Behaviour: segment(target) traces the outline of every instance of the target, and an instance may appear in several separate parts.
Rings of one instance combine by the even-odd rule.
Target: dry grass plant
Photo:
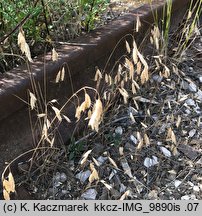
[[[173,155],[178,154],[177,147],[179,138],[175,134],[180,128],[181,121],[179,113],[181,109],[180,101],[174,103],[166,95],[176,94],[175,90],[180,83],[185,78],[176,64],[168,54],[168,44],[164,47],[165,40],[169,41],[169,29],[170,17],[166,25],[166,32],[161,32],[160,28],[155,25],[151,32],[150,41],[157,55],[146,58],[142,55],[142,50],[139,49],[135,39],[132,35],[132,45],[126,39],[128,35],[120,40],[125,40],[126,54],[117,61],[115,71],[107,72],[105,67],[103,71],[97,69],[95,75],[96,88],[84,86],[76,92],[60,107],[55,99],[47,101],[46,92],[42,92],[40,86],[36,83],[30,69],[30,76],[32,88],[29,92],[29,102],[30,112],[35,111],[38,117],[36,123],[31,122],[33,127],[33,134],[34,142],[36,147],[30,151],[32,155],[29,161],[29,167],[25,172],[27,177],[24,182],[29,181],[32,176],[38,174],[37,181],[49,184],[49,178],[55,172],[58,162],[56,156],[59,151],[57,140],[55,140],[57,129],[64,119],[69,125],[72,121],[67,114],[63,113],[64,108],[74,101],[75,107],[75,117],[77,122],[81,121],[85,121],[91,131],[87,129],[84,136],[77,139],[76,144],[87,139],[89,147],[97,139],[106,147],[114,144],[109,142],[106,135],[113,132],[116,124],[125,120],[130,121],[131,126],[135,132],[138,141],[135,153],[130,155],[125,154],[122,145],[118,146],[121,157],[125,164],[131,157],[135,162],[146,151],[149,155],[150,148],[155,142],[154,136],[160,140],[169,148]],[[190,24],[189,20],[191,11],[188,12],[189,16],[181,33],[180,45],[177,47],[174,57],[179,56],[186,49],[189,38],[190,39],[197,22],[198,15],[194,15],[193,22]],[[15,192],[15,186],[14,179],[11,172],[10,167],[14,160],[6,168],[2,175],[2,180],[4,188],[4,199],[10,199],[10,192]],[[96,168],[97,161],[93,158],[90,164],[91,174],[88,181],[90,185],[96,182],[101,182],[109,191],[112,187],[103,179],[100,178]],[[19,33],[18,44],[21,50],[26,56],[29,61],[31,61],[30,52],[22,28]],[[133,181],[137,189],[141,187],[147,189],[147,185],[138,180],[133,177],[129,165],[123,169],[128,178]],[[66,65],[62,65],[55,78],[56,83],[63,82],[68,73]],[[78,167],[85,166],[86,162],[91,155],[92,149],[84,152]],[[120,165],[109,155],[108,158],[111,166],[118,170]],[[164,125],[170,125],[160,134],[155,134],[154,128],[160,129]],[[52,61],[58,61],[58,54],[54,48],[52,51]],[[163,80],[161,84],[157,82],[155,83],[151,77],[158,74],[159,79]],[[36,139],[34,130],[37,126],[40,131],[40,135],[39,140]],[[128,197],[130,192],[126,191],[120,198],[122,200]],[[79,93],[83,92],[84,100],[80,102]],[[66,161],[68,151],[61,155]],[[44,84],[46,89],[46,73],[44,70]],[[138,19],[136,30],[137,32],[141,23]],[[171,4],[166,12],[171,13]],[[156,121],[150,117],[156,115]],[[181,39],[186,35],[185,40]],[[198,14],[200,9],[196,9]],[[169,61],[164,60],[169,57]]]

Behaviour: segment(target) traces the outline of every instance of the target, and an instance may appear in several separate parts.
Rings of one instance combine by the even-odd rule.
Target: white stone
[[[130,139],[134,144],[138,144],[136,143],[138,142],[136,137],[134,135],[130,135]]]
[[[121,135],[123,134],[123,130],[121,126],[119,126],[115,129],[115,133]]]
[[[189,91],[192,92],[197,92],[197,87],[193,82],[189,84]]]
[[[183,182],[179,180],[175,180],[174,184],[176,189],[178,186],[179,188],[179,185]]]
[[[199,187],[195,185],[193,188],[193,189],[195,192],[199,192],[200,190],[200,188]]]
[[[192,106],[196,106],[196,104],[194,100],[192,99],[187,99],[186,102],[187,105]]]
[[[144,161],[144,166],[146,166],[148,168],[157,164],[158,164],[158,160],[156,156],[152,156],[152,158],[146,157]]]
[[[195,135],[196,131],[196,129],[193,129],[189,131],[189,137],[191,138]]]
[[[97,191],[94,189],[89,189],[85,191],[81,196],[81,198],[88,200],[95,200],[95,199],[97,195]]]
[[[167,157],[171,157],[171,153],[168,149],[164,147],[160,147],[161,152]]]

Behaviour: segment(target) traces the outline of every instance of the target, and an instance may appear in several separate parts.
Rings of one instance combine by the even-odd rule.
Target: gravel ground
[[[151,76],[147,84],[139,90],[135,98],[124,105],[122,97],[116,98],[116,102],[108,113],[106,113],[98,133],[90,132],[87,128],[85,135],[72,142],[68,148],[69,154],[65,149],[57,151],[50,150],[48,159],[49,163],[44,163],[33,170],[30,181],[25,183],[27,189],[35,199],[127,199],[142,199],[197,200],[202,198],[202,86],[202,66],[201,62],[202,44],[202,37],[200,31],[188,49],[184,52],[182,60],[169,69],[170,77],[160,76],[158,69],[151,68]],[[22,173],[26,172],[26,166],[28,162],[19,163],[19,169]],[[152,57],[148,55],[147,59]]]

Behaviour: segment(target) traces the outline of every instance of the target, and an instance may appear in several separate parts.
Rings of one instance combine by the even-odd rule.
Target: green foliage
[[[182,28],[181,29],[177,29],[178,39],[179,40],[176,49],[174,57],[177,58],[181,56],[187,47],[192,36],[196,28],[197,24],[202,12],[202,1],[200,0],[191,0],[190,5],[187,11],[187,17],[185,17],[184,21],[183,19],[181,24]],[[167,51],[168,52],[170,41],[169,42],[171,34],[170,29],[171,23],[172,7],[172,0],[167,0],[166,3],[163,8],[162,18],[160,19],[159,19],[157,11],[153,11],[154,25],[157,29],[159,29],[160,34],[161,35],[157,36],[158,34],[154,35],[154,40],[158,40],[159,48],[158,47],[159,54],[164,56],[165,57],[169,56],[168,55]]]
[[[113,133],[115,134],[110,133],[108,134],[106,134],[105,137],[107,141],[107,143],[113,144],[112,143],[114,144],[114,146],[119,147],[122,142],[122,136],[119,134]]]
[[[80,12],[82,13],[83,21],[84,28],[88,31],[89,31],[95,28],[95,23],[100,20],[100,15],[105,11],[109,2],[109,0],[80,0]]]
[[[97,22],[98,24],[107,6],[109,0],[36,0],[32,1],[28,0],[0,0],[0,40],[4,39],[5,35],[9,35],[4,41],[2,46],[0,48],[0,71],[6,71],[16,66],[16,63],[21,65],[21,59],[16,57],[21,54],[17,46],[17,35],[19,31],[20,23],[22,25],[28,45],[30,46],[32,55],[37,55],[39,52],[37,47],[44,47],[48,44],[51,47],[53,42],[66,41],[80,35],[82,31],[89,31],[95,28]],[[22,22],[26,17],[26,20],[23,24]]]
[[[78,156],[81,155],[81,154],[84,150],[84,146],[86,146],[86,143],[81,141],[82,142],[76,143],[75,144],[75,140],[74,136],[71,140],[70,145],[68,147],[69,156],[69,160],[73,160],[74,159]]]
[[[26,22],[23,27],[23,28],[26,32],[28,38],[32,38],[36,40],[40,40],[40,34],[38,25],[39,23],[39,18],[41,14],[41,9],[42,9],[41,5],[36,5],[35,8],[32,1],[22,0],[18,1],[18,0],[12,0],[7,1],[1,1],[0,6],[1,4],[0,11],[0,15],[1,19],[0,24],[0,37],[8,33],[13,29],[15,28],[17,24],[21,22],[29,13],[30,17]],[[15,40],[16,38],[16,34],[13,34],[14,38]]]

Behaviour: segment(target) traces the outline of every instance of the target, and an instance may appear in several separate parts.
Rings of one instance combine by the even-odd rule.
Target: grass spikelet
[[[3,182],[3,189],[4,187],[3,191],[3,195],[5,200],[10,200],[10,194],[11,192],[15,192],[15,182],[13,176],[11,172],[9,172],[8,179],[7,181],[4,177]]]
[[[85,99],[83,103],[79,106],[76,108],[76,111],[75,116],[77,119],[77,121],[80,119],[81,115],[82,112],[86,112],[84,111],[87,110],[89,107],[90,109],[91,103],[91,99],[89,95],[85,92]]]
[[[35,107],[37,99],[36,99],[35,95],[31,92],[29,93],[30,95],[30,103],[31,109],[32,111]]]
[[[101,71],[97,68],[94,79],[94,81],[98,81],[98,80],[102,79],[102,75]]]
[[[22,28],[20,28],[18,36],[18,45],[20,48],[22,53],[26,55],[27,59],[31,62],[33,62],[32,57],[31,59],[31,54],[29,46],[26,41],[24,32]]]
[[[52,61],[57,61],[58,60],[58,56],[59,56],[54,47],[52,50]]]
[[[60,110],[57,108],[53,106],[52,107],[53,111],[54,111],[57,118],[61,123],[62,120],[62,116],[61,118]]]
[[[138,60],[138,51],[137,46],[135,40],[133,42],[133,49],[132,56],[134,64],[137,64]]]
[[[139,32],[139,30],[141,26],[141,22],[139,16],[137,16],[136,21],[136,32]]]
[[[131,53],[131,49],[129,44],[126,40],[126,49],[129,54]]]
[[[94,105],[92,115],[90,119],[88,124],[92,129],[93,130],[97,131],[98,133],[99,125],[101,122],[103,111],[103,107],[102,103],[100,99],[97,99]]]
[[[133,80],[134,74],[134,68],[133,64],[130,60],[126,58],[125,60],[126,62],[127,67],[128,65],[129,71],[129,77],[132,81]]]
[[[124,104],[127,104],[129,95],[128,96],[128,92],[123,88],[119,88],[119,91],[121,95],[122,95],[124,100]]]

